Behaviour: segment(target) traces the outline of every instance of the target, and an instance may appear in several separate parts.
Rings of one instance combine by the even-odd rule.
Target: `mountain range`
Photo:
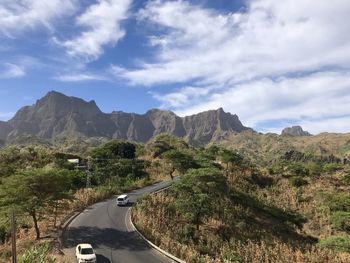
[[[22,136],[31,136],[43,139],[79,137],[99,137],[123,139],[138,142],[146,142],[153,137],[162,133],[169,133],[183,138],[193,145],[202,145],[217,140],[228,133],[238,133],[251,129],[242,125],[237,115],[226,112],[221,108],[214,110],[205,111],[194,115],[183,117],[179,117],[174,112],[155,109],[149,110],[144,114],[128,113],[120,111],[114,111],[111,113],[105,113],[100,110],[94,101],[87,102],[82,99],[74,97],[69,97],[61,93],[55,91],[51,91],[32,106],[25,106],[18,111],[13,118],[6,122],[0,122],[0,140],[7,142],[11,142]]]

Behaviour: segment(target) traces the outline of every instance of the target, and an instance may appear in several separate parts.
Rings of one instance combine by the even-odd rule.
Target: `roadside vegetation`
[[[157,245],[188,262],[269,262],[273,263],[288,262],[350,262],[350,163],[336,154],[321,154],[310,151],[299,151],[295,148],[264,158],[264,151],[246,155],[238,149],[214,145],[200,148],[193,147],[175,136],[162,134],[143,145],[117,140],[105,141],[91,140],[91,144],[82,141],[77,144],[64,144],[62,148],[52,144],[4,146],[0,149],[0,262],[10,262],[11,254],[10,214],[15,211],[17,218],[17,230],[19,261],[24,263],[53,262],[70,262],[61,256],[57,236],[60,227],[74,211],[82,210],[89,205],[117,194],[165,179],[169,180],[180,177],[169,190],[143,197],[133,210],[132,217],[138,229]],[[80,159],[79,165],[69,163],[67,159]],[[89,174],[89,188],[85,188]]]
[[[182,153],[173,154],[172,147],[165,147],[163,142],[162,149],[167,149],[158,154],[159,160],[163,159],[168,166],[172,176],[181,174],[181,179],[169,190],[144,197],[133,210],[133,219],[140,231],[156,244],[188,262],[345,262],[350,262],[350,193],[350,166],[334,156],[316,156],[295,151],[279,156],[268,166],[258,165],[235,151],[213,146],[200,149],[188,148],[176,149]],[[187,157],[183,164],[174,157],[183,155]]]
[[[132,143],[113,140],[92,148],[88,148],[84,154],[65,153],[51,147],[37,146],[9,146],[0,149],[0,262],[10,262],[11,254],[11,246],[10,215],[14,210],[17,220],[17,227],[18,249],[20,262],[32,263],[45,262],[54,262],[55,257],[49,256],[60,253],[57,234],[61,224],[75,211],[81,210],[89,205],[119,193],[144,186],[160,180],[164,175],[160,174],[152,176],[149,172],[150,162],[142,159],[137,156],[141,146]],[[70,164],[67,159],[80,159],[80,164]],[[89,188],[86,188],[89,174]]]

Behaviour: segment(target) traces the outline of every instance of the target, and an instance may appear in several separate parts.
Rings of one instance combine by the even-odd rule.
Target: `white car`
[[[120,205],[125,205],[129,204],[129,196],[125,194],[121,195],[120,194],[117,198],[117,203],[118,207]]]
[[[89,244],[78,244],[76,248],[76,256],[78,263],[86,263],[84,262],[92,263],[96,263],[96,256],[94,251],[91,245]]]

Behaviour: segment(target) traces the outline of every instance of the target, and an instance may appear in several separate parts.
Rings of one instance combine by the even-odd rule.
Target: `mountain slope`
[[[0,139],[11,142],[22,136],[34,136],[38,138],[49,139],[60,137],[99,137],[124,139],[139,142],[146,142],[154,136],[163,133],[170,133],[180,137],[186,138],[190,143],[197,144],[206,144],[228,133],[235,132],[239,132],[250,129],[242,125],[237,116],[229,113],[225,113],[222,108],[204,112],[194,115],[182,118],[170,111],[164,111],[157,109],[150,110],[144,114],[127,113],[120,111],[115,111],[109,114],[102,112],[98,107],[94,101],[87,102],[79,98],[67,96],[58,92],[52,91],[31,106],[26,106],[20,109],[12,119],[7,122],[0,122]]]
[[[6,122],[0,121],[0,140],[4,141],[13,128],[12,129],[11,125]]]
[[[233,115],[229,113],[225,113],[221,107],[217,110],[212,110],[204,112],[195,115],[184,117],[184,127],[186,131],[186,138],[190,143],[195,144],[204,144],[209,141],[217,141],[222,136],[228,133],[236,132],[240,132],[251,129],[243,126],[239,120],[237,115]]]
[[[51,90],[45,97],[37,101],[35,105],[23,107],[16,114],[8,123],[13,127],[13,129],[8,136],[11,138],[24,134],[34,135],[40,138],[52,138],[58,136],[84,135],[88,137],[98,136],[107,137],[112,136],[115,126],[109,115],[101,112],[94,101],[86,102],[81,99],[73,97],[68,97],[60,93]]]

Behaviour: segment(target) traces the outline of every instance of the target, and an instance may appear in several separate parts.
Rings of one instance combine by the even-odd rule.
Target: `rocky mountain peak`
[[[82,99],[74,97],[69,97],[61,93],[55,91],[51,91],[42,98],[37,101],[34,105],[21,108],[16,114],[8,123],[14,128],[9,135],[11,137],[15,137],[22,134],[29,134],[44,138],[51,138],[59,135],[80,134],[91,136],[108,136],[112,135],[112,131],[114,124],[110,119],[108,115],[101,112],[94,101],[87,102]]]
[[[281,135],[298,136],[310,136],[312,135],[308,132],[303,130],[301,126],[291,126],[293,127],[288,127],[283,129],[281,133]]]

